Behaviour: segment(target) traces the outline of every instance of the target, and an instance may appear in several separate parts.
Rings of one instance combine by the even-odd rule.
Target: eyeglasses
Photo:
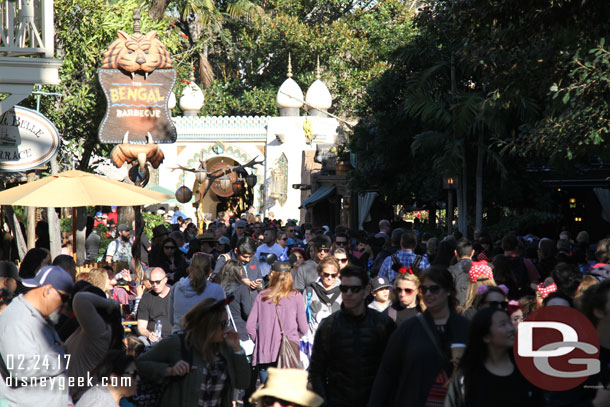
[[[335,241],[335,244],[338,246],[343,246],[347,244],[347,241]]]
[[[160,285],[163,280],[163,279],[159,280],[150,280],[151,285]]]
[[[278,240],[287,241],[287,238],[282,238]]]
[[[335,258],[337,261],[344,264],[348,262],[348,258]]]
[[[337,277],[337,273],[329,273],[323,272],[321,273],[322,277],[332,278],[336,278]]]
[[[174,250],[177,248],[174,246],[164,246],[164,249],[169,250]]]
[[[483,303],[487,305],[491,308],[496,308],[500,309],[505,310],[507,309],[508,303],[507,301],[486,301]]]
[[[236,229],[243,229],[246,227],[241,227],[237,226]]]
[[[225,329],[229,327],[229,323],[230,321],[226,319],[225,320],[221,320],[220,323],[220,328],[224,330]]]
[[[55,290],[59,295],[61,297],[62,303],[67,303],[69,301],[70,297],[68,294],[64,294],[62,293],[58,290],[54,288]]]
[[[285,407],[296,407],[297,405],[292,402],[287,401],[280,399],[279,399],[272,397],[265,397],[262,399],[262,403],[263,407],[269,407],[274,406],[277,402],[280,406]]]
[[[410,295],[414,293],[415,291],[414,289],[408,288],[403,288],[405,289],[400,288],[396,288],[395,290],[398,294],[399,293],[403,292]],[[431,291],[433,293],[434,293],[432,288]],[[438,287],[437,285],[436,287]]]
[[[323,253],[329,253],[330,251],[329,249],[325,248],[318,248],[318,250],[317,248],[318,252]]]
[[[419,287],[419,289],[421,292],[421,293],[425,295],[429,290],[431,294],[437,294],[440,292],[441,288],[439,285],[423,286],[423,285]]]
[[[354,294],[358,294],[363,288],[364,287],[360,285],[354,286],[350,286],[341,284],[339,287],[339,288],[342,293],[346,293],[351,290],[352,293]]]
[[[286,232],[289,233],[293,233],[297,230],[293,229],[287,229]]]

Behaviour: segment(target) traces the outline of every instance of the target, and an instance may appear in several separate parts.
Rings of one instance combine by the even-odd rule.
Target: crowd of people
[[[94,226],[88,233],[88,258],[99,266],[79,275],[73,257],[63,254],[53,259],[45,247],[32,248],[18,266],[8,261],[0,262],[0,397],[11,406],[216,406],[416,406],[610,406],[610,238],[591,243],[586,232],[579,233],[574,240],[564,231],[555,239],[512,234],[496,238],[476,231],[470,239],[457,232],[447,236],[434,236],[414,230],[412,226],[382,220],[376,233],[354,232],[340,225],[334,230],[291,221],[247,218],[220,218],[206,225],[204,233],[198,234],[195,225],[176,213],[135,246],[131,226],[116,224],[109,247],[100,255]],[[601,371],[579,386],[564,392],[545,391],[527,381],[516,366],[512,349],[518,326],[533,312],[547,306],[578,308],[594,325],[599,337]],[[144,272],[142,281],[136,281],[134,250],[138,249]],[[91,225],[107,221],[101,216],[91,220]]]

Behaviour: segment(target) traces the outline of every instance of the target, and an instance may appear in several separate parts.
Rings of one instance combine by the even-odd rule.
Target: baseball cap
[[[287,261],[275,261],[272,266],[271,268],[273,271],[284,272],[290,272],[291,270],[291,266],[289,262]]]
[[[247,227],[247,222],[245,220],[241,219],[235,222],[235,227]]]
[[[117,209],[117,206],[111,206],[111,209]]]
[[[127,231],[132,230],[125,224],[119,224],[117,228],[117,229],[119,232],[123,231]]]
[[[320,236],[319,236],[314,239],[313,244],[316,248],[321,249],[330,249],[331,245],[331,242],[329,237],[324,235]]]
[[[24,286],[33,288],[34,287],[41,287],[45,285],[50,285],[57,290],[61,290],[68,293],[71,293],[74,285],[72,278],[65,270],[58,266],[43,266],[34,278],[29,279],[25,279],[22,281]]]
[[[224,236],[223,236],[218,239],[218,244],[229,245],[230,245],[230,241],[228,237]]]
[[[377,278],[371,280],[372,290],[373,292],[382,288],[387,288],[391,287],[391,285],[387,277],[377,277]]]
[[[102,216],[102,212],[96,212],[95,216],[99,218],[103,217]]]
[[[18,273],[18,269],[16,265],[14,263],[7,261],[0,261],[0,277],[7,278],[12,278],[18,281],[22,281],[22,280]]]

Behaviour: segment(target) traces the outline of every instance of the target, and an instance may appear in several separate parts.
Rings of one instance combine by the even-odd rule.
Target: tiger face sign
[[[154,143],[173,143],[176,139],[176,133],[167,104],[176,79],[176,73],[172,68],[171,55],[164,44],[158,39],[155,30],[142,35],[138,32],[131,34],[118,30],[117,39],[111,43],[103,54],[102,68],[97,74],[107,100],[107,109],[105,117],[100,125],[98,135],[102,143],[122,143],[124,134],[129,131],[129,143],[147,143],[149,132]]]
[[[170,54],[165,45],[156,38],[156,31],[150,31],[144,35],[140,33],[135,33],[130,35],[120,29],[117,33],[118,38],[109,46],[107,51],[103,53],[104,59],[101,68],[112,69],[121,69],[127,72],[133,73],[141,71],[147,74],[152,72],[157,69],[168,69],[172,67],[172,63]]]

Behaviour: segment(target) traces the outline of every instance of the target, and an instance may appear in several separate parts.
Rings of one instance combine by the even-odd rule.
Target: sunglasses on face
[[[70,297],[68,294],[64,294],[59,291],[56,288],[55,290],[59,295],[61,298],[62,303],[67,303],[69,301]]]
[[[349,291],[350,291],[355,294],[357,294],[364,288],[360,285],[354,286],[350,286],[341,284],[339,287],[339,288],[342,293],[346,293]]]
[[[164,249],[167,250],[174,250],[177,248],[174,246],[164,246]]]
[[[269,407],[274,406],[277,402],[280,406],[285,407],[297,407],[298,405],[291,402],[280,399],[279,399],[272,397],[264,397],[262,401],[262,405],[265,407]]]
[[[323,272],[321,273],[322,277],[332,278],[336,278],[337,277],[337,273],[329,273]]]
[[[318,252],[323,253],[329,253],[330,250],[326,248],[320,248],[319,247]]]
[[[279,240],[286,241],[287,241],[287,238],[282,238]]]
[[[415,291],[414,289],[408,288],[403,288],[405,289],[399,288],[395,288],[396,292],[399,293],[403,292],[410,295],[414,293]],[[431,291],[432,293],[432,290]]]
[[[425,295],[429,290],[431,294],[438,294],[440,291],[441,287],[439,285],[423,286],[423,285],[419,287],[420,292],[424,295]]]
[[[285,231],[288,233],[294,233],[295,231],[295,229],[289,229]]]
[[[160,285],[163,280],[163,279],[159,280],[150,280],[151,285]]]
[[[507,309],[508,303],[507,301],[485,301],[484,304],[485,304],[491,308],[495,308],[505,310]]]
[[[348,262],[348,259],[346,258],[336,258],[337,261],[344,264]]]
[[[229,322],[231,322],[227,319],[220,321],[220,328],[224,330],[225,329],[229,327]]]

